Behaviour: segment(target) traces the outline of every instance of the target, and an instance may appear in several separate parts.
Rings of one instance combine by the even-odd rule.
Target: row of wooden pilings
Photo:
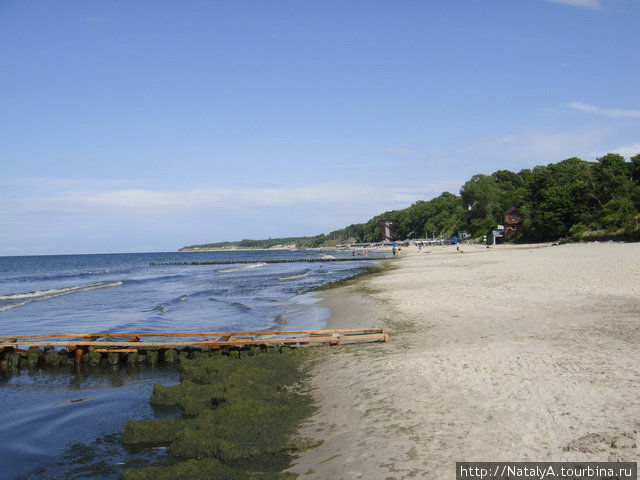
[[[93,366],[126,364],[130,366],[143,365],[155,365],[161,362],[172,364],[183,358],[193,358],[223,355],[239,358],[244,355],[255,355],[258,351],[276,353],[281,353],[296,347],[256,345],[258,346],[207,349],[187,348],[179,350],[175,349],[116,349],[75,348],[56,350],[52,347],[31,347],[27,350],[8,348],[0,349],[0,371],[18,371],[23,365],[29,368],[48,367],[58,368],[56,367],[86,364]]]

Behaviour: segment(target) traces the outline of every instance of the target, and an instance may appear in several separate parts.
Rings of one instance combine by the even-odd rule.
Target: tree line
[[[526,242],[556,241],[560,239],[605,238],[622,238],[640,241],[638,228],[640,207],[640,153],[627,161],[620,154],[610,153],[593,162],[585,161],[575,157],[547,165],[518,171],[499,170],[489,175],[476,174],[463,185],[458,195],[446,192],[429,201],[418,201],[405,209],[384,212],[365,223],[352,225],[330,233],[326,239],[333,242],[379,242],[382,234],[380,220],[391,219],[398,221],[396,237],[400,239],[414,238],[449,237],[465,231],[475,238],[488,234],[502,222],[504,212],[511,207],[517,207],[523,221],[519,231],[511,240]]]
[[[210,248],[237,246],[247,248],[269,248],[275,245],[294,245],[298,248],[310,248],[349,243],[378,243],[382,237],[381,219],[397,220],[396,239],[444,237],[448,238],[464,231],[476,239],[486,235],[502,223],[504,212],[511,207],[517,207],[522,220],[521,229],[509,240],[524,242],[617,238],[640,241],[640,153],[627,161],[622,155],[610,153],[592,162],[573,157],[559,162],[520,171],[499,170],[489,175],[476,174],[463,185],[458,195],[446,192],[428,201],[419,200],[405,209],[388,211],[374,217],[365,223],[353,224],[330,233],[307,237],[294,237],[194,245],[186,248]]]

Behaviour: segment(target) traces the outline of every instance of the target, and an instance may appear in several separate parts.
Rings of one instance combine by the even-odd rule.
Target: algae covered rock
[[[185,428],[185,423],[179,419],[165,418],[165,419],[149,421],[135,420],[129,420],[125,425],[122,437],[122,442],[126,445],[153,444],[161,444],[165,445],[170,443],[175,439],[178,432]]]
[[[298,476],[288,473],[281,473],[291,462],[291,453],[313,447],[316,441],[295,437],[300,421],[311,415],[314,410],[310,395],[301,393],[298,385],[303,377],[301,356],[295,352],[285,355],[268,355],[255,353],[235,358],[226,355],[214,356],[197,355],[192,359],[180,357],[181,384],[169,387],[155,385],[150,402],[156,405],[181,406],[184,418],[155,421],[128,421],[125,427],[123,442],[128,445],[150,443],[167,445],[170,455],[186,460],[162,466],[150,466],[127,470],[123,476],[124,480],[156,480],[180,478],[233,480],[238,479],[289,480]]]
[[[184,416],[191,417],[198,415],[202,410],[212,408],[225,401],[224,393],[222,387],[218,385],[200,385],[187,380],[175,386],[167,387],[158,384],[154,385],[153,392],[150,402],[152,405],[175,406],[180,406]]]
[[[178,457],[193,458],[212,457],[226,463],[233,462],[243,458],[266,454],[275,454],[288,449],[290,435],[294,435],[297,429],[297,421],[313,413],[310,402],[300,398],[291,398],[282,392],[277,392],[271,399],[257,399],[246,396],[244,399],[236,398],[214,410],[204,411],[184,429],[177,434],[170,447],[170,453]]]
[[[174,480],[178,479],[201,480],[295,480],[299,476],[291,473],[270,473],[266,472],[254,473],[248,473],[243,469],[236,468],[225,465],[212,459],[206,459],[198,460],[192,459],[167,466],[150,466],[126,470],[121,478],[124,480]]]

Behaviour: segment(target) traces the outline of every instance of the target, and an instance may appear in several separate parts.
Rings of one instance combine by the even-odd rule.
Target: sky
[[[456,193],[474,174],[531,168],[576,156],[591,161],[611,151],[629,157],[640,153],[640,0],[309,0],[63,1],[0,0],[0,255],[18,255],[174,251],[187,244],[322,234],[447,192]]]

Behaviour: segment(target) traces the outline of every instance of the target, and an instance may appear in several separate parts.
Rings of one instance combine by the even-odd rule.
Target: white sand
[[[313,370],[312,387],[320,409],[301,433],[325,440],[321,446],[303,454],[291,470],[301,474],[301,479],[454,479],[456,461],[638,461],[640,420],[640,244],[601,244],[483,248],[463,246],[464,254],[457,254],[455,247],[434,247],[428,254],[405,248],[395,270],[322,295],[333,312],[331,328],[387,327],[391,335],[391,343],[332,347]]]

